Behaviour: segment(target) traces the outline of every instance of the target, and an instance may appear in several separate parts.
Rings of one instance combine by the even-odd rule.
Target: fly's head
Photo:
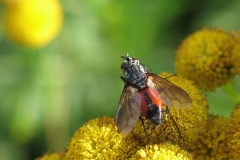
[[[139,89],[142,89],[146,87],[146,85],[147,75],[146,77],[147,70],[146,66],[141,65],[139,60],[136,58],[131,58],[128,54],[125,56],[121,56],[124,60],[122,64],[121,63],[121,68],[123,72],[122,80],[123,79],[126,83],[127,81],[130,85],[134,86]]]
[[[123,70],[126,70],[132,66],[139,66],[140,64],[139,60],[136,58],[131,58],[128,54],[125,56],[123,55],[121,56],[124,60],[121,66],[122,71]]]

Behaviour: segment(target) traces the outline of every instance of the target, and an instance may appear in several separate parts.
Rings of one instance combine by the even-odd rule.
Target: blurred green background
[[[75,130],[90,119],[104,116],[115,116],[118,107],[118,103],[123,87],[123,83],[120,78],[121,74],[120,66],[122,62],[120,56],[129,53],[132,57],[137,57],[148,67],[151,72],[158,73],[165,71],[175,73],[174,64],[174,53],[181,41],[188,35],[202,27],[215,27],[232,32],[240,29],[240,0],[205,0],[201,1],[179,0],[126,1],[120,0],[71,0],[61,0],[64,16],[64,23],[61,33],[48,45],[39,49],[29,49],[18,45],[10,41],[6,36],[2,25],[0,25],[0,154],[2,160],[18,160],[33,159],[45,153],[55,151],[59,152],[64,150]],[[215,92],[208,94],[210,106],[210,112],[225,116],[230,115],[235,102],[218,88]],[[0,3],[0,21],[3,17],[4,5]],[[233,85],[239,87],[238,80]]]

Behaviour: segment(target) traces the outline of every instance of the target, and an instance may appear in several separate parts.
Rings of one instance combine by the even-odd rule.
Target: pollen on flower
[[[197,159],[202,160],[222,159],[226,159],[230,158],[228,152],[229,154],[229,150],[227,146],[226,136],[225,135],[227,123],[227,119],[222,117],[210,115],[208,120],[208,124],[205,132],[200,133],[198,138],[197,141],[186,147],[189,152],[194,154]]]
[[[226,135],[228,144],[229,150],[231,154],[234,158],[232,159],[240,159],[240,104],[238,104],[236,108],[233,112],[228,122],[226,131],[227,131]]]
[[[126,136],[121,135],[117,130],[114,118],[102,117],[104,118],[97,118],[92,120],[85,124],[76,131],[69,144],[65,153],[65,158],[68,159],[77,159],[75,160],[82,159],[128,159],[131,154],[135,153],[135,150],[139,147],[134,147],[135,143],[134,141],[130,139]]]
[[[138,151],[137,152],[135,156],[134,154],[132,158],[131,159],[131,160],[140,159],[152,160],[153,159],[164,160],[168,159],[175,160],[192,160],[193,158],[191,154],[186,151],[181,149],[179,146],[173,145],[169,143],[162,143],[162,144],[146,146],[145,148],[142,148]]]
[[[185,78],[192,80],[200,89],[209,90],[213,90],[218,87],[226,84],[231,81],[236,74],[240,72],[240,55],[239,42],[234,35],[225,31],[217,29],[210,29],[204,28],[188,36],[182,43],[179,47],[176,52],[176,62],[175,62],[177,73]]]
[[[145,158],[147,157],[146,153],[143,149],[139,149],[141,150],[137,151],[137,155],[139,156],[140,159],[140,157],[144,159]]]
[[[193,85],[191,81],[182,78],[178,76],[174,76],[168,73],[163,73],[158,76],[165,78],[168,77],[167,80],[174,84],[178,86],[187,92],[191,98],[192,102],[192,107],[188,109],[176,109],[170,106],[169,105],[170,113],[172,117],[176,123],[178,130],[173,121],[169,115],[165,112],[165,121],[161,124],[159,126],[155,125],[148,120],[143,117],[147,130],[149,140],[151,144],[158,144],[164,142],[172,142],[176,144],[183,145],[183,143],[186,145],[193,142],[197,139],[199,133],[204,132],[207,125],[208,109],[208,105],[207,101],[205,97],[198,88]],[[138,122],[131,134],[137,137],[135,141],[144,146],[148,144],[146,135],[143,127],[141,121]],[[182,138],[180,137],[179,132],[181,133]]]

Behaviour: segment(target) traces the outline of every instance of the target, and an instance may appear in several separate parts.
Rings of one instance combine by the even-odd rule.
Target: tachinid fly
[[[121,66],[123,73],[122,79],[125,83],[123,91],[120,99],[119,106],[116,118],[116,124],[119,132],[125,135],[131,132],[137,123],[139,117],[144,127],[144,129],[148,140],[148,137],[142,116],[144,116],[156,125],[160,125],[163,121],[164,117],[162,112],[168,113],[170,117],[173,121],[181,137],[180,132],[168,109],[169,106],[179,109],[187,109],[191,107],[192,103],[191,99],[187,93],[184,90],[165,79],[160,77],[155,74],[148,72],[146,66],[141,65],[139,60],[136,58],[131,58],[128,54],[125,56],[121,56],[124,60]],[[163,107],[164,105],[166,108],[165,110]]]

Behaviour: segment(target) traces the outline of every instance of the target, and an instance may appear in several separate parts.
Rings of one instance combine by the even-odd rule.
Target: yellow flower
[[[167,80],[185,90],[190,96],[192,100],[192,107],[189,109],[183,110],[185,109],[177,109],[169,107],[171,114],[178,127],[183,139],[180,136],[175,125],[170,117],[164,122],[161,125],[157,126],[153,124],[149,121],[145,119],[145,123],[149,137],[152,144],[157,144],[165,141],[169,141],[181,145],[184,143],[186,145],[193,142],[198,138],[198,134],[204,131],[206,127],[207,123],[208,111],[208,105],[207,101],[205,97],[198,88],[193,85],[191,81],[182,78],[178,76],[172,76],[168,73],[162,73],[159,77],[170,77]],[[143,145],[147,145],[146,136],[141,121],[139,121],[134,129],[131,134],[138,138],[137,139],[138,143]]]
[[[151,145],[141,149],[137,151],[136,155],[135,155],[130,159],[133,160],[137,159],[139,160],[143,159],[150,160],[187,160],[192,160],[193,158],[191,154],[184,150],[179,147],[180,146],[173,145],[169,143],[162,143],[164,144],[160,144],[151,146]]]
[[[240,43],[240,31],[235,31],[237,32],[233,32],[234,37],[235,37],[238,43]]]
[[[189,152],[194,154],[197,159],[202,160],[222,159],[226,159],[230,158],[228,152],[229,154],[229,149],[227,146],[226,136],[225,135],[227,123],[227,119],[221,117],[210,115],[208,122],[207,128],[203,132],[199,134],[199,136],[198,140],[189,146],[187,146]]]
[[[233,112],[230,118],[229,117],[229,122],[228,122],[226,130],[227,132],[226,134],[229,150],[231,154],[234,158],[235,159],[240,159],[240,104],[238,104],[238,105],[234,111]]]
[[[63,156],[65,154],[61,153],[53,153],[49,154],[46,154],[41,157],[36,159],[37,160],[63,160],[64,159]]]
[[[230,82],[235,75],[240,72],[240,59],[239,44],[236,39],[234,35],[225,31],[217,29],[210,29],[204,28],[188,36],[181,44],[176,52],[176,62],[175,62],[177,73],[185,78],[192,80],[200,89],[209,90],[214,90],[215,88]]]
[[[104,118],[100,118],[94,119],[85,124],[80,128],[76,131],[70,142],[68,146],[65,154],[65,158],[70,160],[73,159],[77,160],[88,159],[126,159],[130,158],[132,154],[136,152],[136,151],[140,146],[138,147],[136,142],[132,139],[126,136],[121,135],[117,130],[114,118],[102,117]]]
[[[101,118],[97,118],[90,121],[77,130],[74,135],[70,141],[69,145],[67,147],[65,154],[65,159],[69,160],[76,159],[74,160],[89,159],[131,159],[129,158],[135,159],[144,158],[150,159],[156,157],[163,159],[165,158],[176,159],[192,159],[191,155],[185,151],[180,149],[178,146],[172,145],[169,143],[164,143],[152,146],[147,145],[139,144],[138,137],[135,135],[130,133],[129,135],[125,136],[121,135],[117,130],[114,118],[110,118],[106,117]]]
[[[235,62],[236,67],[238,70],[239,72],[240,66],[240,55],[239,57],[240,53],[240,31],[236,32],[233,33],[234,37],[235,38],[237,42],[236,41],[236,46],[234,48],[233,59],[235,59],[236,63]]]
[[[63,18],[62,12],[60,4],[58,0],[4,0],[6,8],[4,15],[4,20],[3,22],[7,36],[13,41],[21,45],[28,47],[41,47],[47,44],[54,39],[61,29]]]

